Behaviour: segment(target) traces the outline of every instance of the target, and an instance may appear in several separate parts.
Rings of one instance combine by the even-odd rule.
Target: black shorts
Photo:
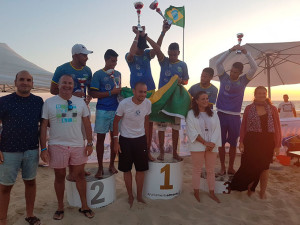
[[[133,163],[135,166],[136,171],[140,171],[140,172],[148,170],[148,161],[147,142],[145,134],[144,136],[136,138],[128,138],[120,136],[119,138],[119,142],[121,150],[122,153],[119,153],[119,158],[118,169],[123,172],[127,172],[131,171]]]

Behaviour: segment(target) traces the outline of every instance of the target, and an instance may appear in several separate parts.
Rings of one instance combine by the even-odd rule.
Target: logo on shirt
[[[147,60],[147,56],[144,56],[143,59],[145,62]]]
[[[136,69],[139,70],[140,70],[140,65],[138,64],[136,64]]]
[[[110,78],[106,76],[105,78],[104,76],[104,81],[108,81],[109,79]]]
[[[105,86],[105,90],[109,91],[110,89],[111,91],[111,85],[110,84],[106,84]]]
[[[181,73],[183,71],[181,67],[177,67],[177,71]]]
[[[230,90],[230,85],[225,85],[225,90],[228,91]]]
[[[143,74],[144,73],[139,73],[141,72],[137,73],[137,76],[141,77]]]
[[[171,76],[171,72],[172,71],[169,70],[165,71],[165,76]]]
[[[141,112],[139,111],[141,110],[138,110],[135,112],[137,116],[139,116]]]

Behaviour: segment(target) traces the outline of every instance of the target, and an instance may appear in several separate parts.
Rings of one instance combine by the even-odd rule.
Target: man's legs
[[[98,170],[95,176],[97,178],[102,178],[103,172],[103,163],[104,147],[104,142],[106,134],[97,133],[97,139],[96,148],[98,164]]]
[[[184,159],[178,155],[177,150],[178,144],[179,134],[179,130],[172,129],[172,143],[173,147],[172,145],[173,149],[173,158],[179,161],[181,161]]]
[[[235,174],[236,171],[234,169],[234,163],[236,155],[236,147],[234,147],[230,146],[229,153],[229,165],[227,173],[229,174],[233,174],[231,175]]]
[[[165,131],[158,131],[159,143],[159,147],[160,153],[158,157],[156,158],[159,160],[164,160],[164,143],[165,135]]]
[[[55,178],[54,185],[55,190],[58,202],[58,206],[57,211],[64,211],[64,205],[63,201],[64,197],[65,183],[66,172],[66,168],[61,168],[63,169],[54,169],[55,174]]]
[[[12,190],[13,185],[10,185],[8,186],[0,184],[0,218],[0,225],[6,225],[7,223],[7,215],[10,198],[11,188]]]
[[[116,153],[114,151],[114,146],[113,133],[114,132],[110,131],[110,136],[111,140],[110,147],[111,152],[110,157],[109,171],[114,174],[119,172],[118,171],[115,167],[114,164],[114,163],[116,155]]]
[[[34,179],[32,180],[24,180],[25,187],[25,191],[26,207],[27,217],[34,217],[33,210],[34,210],[34,206],[36,194],[36,180]]]
[[[128,195],[128,202],[130,206],[130,208],[132,207],[134,199],[132,189],[132,175],[131,171],[127,171],[129,172],[124,172],[123,176],[124,178],[126,188]]]
[[[81,211],[89,210],[89,208],[87,204],[86,193],[86,182],[84,172],[84,168],[85,164],[81,164],[83,165],[70,165],[70,167],[72,167],[73,176],[75,179],[76,183],[76,187],[78,191],[81,201],[82,206],[81,207]],[[90,218],[94,217],[94,212],[91,211],[91,212],[86,213],[85,215]]]
[[[145,175],[144,171],[136,171],[136,175],[135,179],[136,177],[137,193],[137,198],[138,202],[146,203],[143,199],[142,190],[143,192],[144,177]]]

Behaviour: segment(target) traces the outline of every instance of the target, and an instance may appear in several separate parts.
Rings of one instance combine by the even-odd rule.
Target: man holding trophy
[[[240,46],[241,38],[241,34],[238,35],[239,44],[234,46],[227,51],[217,60],[216,64],[217,72],[219,77],[220,83],[220,89],[216,105],[221,126],[222,143],[222,147],[219,148],[219,153],[221,165],[221,170],[219,174],[223,176],[226,172],[225,161],[225,145],[227,141],[230,145],[229,154],[229,166],[227,172],[230,176],[236,172],[233,167],[236,153],[237,140],[239,136],[240,130],[241,120],[240,115],[242,103],[243,101],[244,91],[247,85],[253,77],[257,69],[257,66],[250,54],[244,47]],[[223,64],[225,60],[233,51],[236,54],[244,54],[249,61],[250,66],[250,70],[242,76],[239,75],[243,74],[243,64],[240,62],[236,62],[233,64],[229,74],[226,73]]]
[[[180,53],[178,43],[171,43],[168,48],[168,57],[164,57],[166,56],[160,51],[156,52],[159,63],[161,67],[161,70],[159,84],[159,88],[161,88],[169,82],[174,75],[178,75],[178,84],[187,85],[189,77],[188,72],[187,66],[185,62],[179,60],[178,57]],[[181,123],[181,118],[175,117],[175,123],[171,124],[172,130],[173,158],[179,161],[183,159],[178,155],[177,150],[179,135],[179,131],[181,126],[180,121]],[[158,122],[157,125],[159,140],[159,144],[160,154],[157,159],[160,160],[164,160],[164,145],[165,131],[168,123],[162,122]],[[170,28],[170,26],[166,20],[164,20],[161,34],[157,42],[158,45],[161,46],[165,34]]]
[[[149,37],[145,32],[145,27],[140,25],[140,22],[138,22],[138,26],[133,26],[132,29],[135,35],[135,37],[131,45],[130,50],[126,55],[125,58],[130,70],[130,85],[132,89],[134,88],[136,83],[141,82],[145,83],[147,87],[147,91],[153,93],[155,92],[155,84],[152,75],[151,71],[150,62],[155,56],[157,52],[160,52],[160,46]],[[150,153],[150,147],[152,138],[153,122],[149,122],[149,137],[147,141],[148,156],[149,160],[153,161],[154,159]],[[140,10],[144,4],[140,2],[135,3],[135,7],[138,13],[138,19],[141,13]],[[147,41],[153,49],[149,50],[148,48]]]
[[[104,53],[105,64],[104,68],[94,73],[92,80],[90,89],[90,93],[93,98],[99,98],[96,107],[96,118],[94,132],[97,133],[97,142],[96,147],[98,163],[98,171],[95,176],[97,178],[101,178],[103,174],[103,167],[104,143],[106,133],[110,133],[111,140],[110,149],[111,147],[111,152],[109,170],[112,173],[116,173],[118,172],[114,166],[114,162],[116,155],[114,151],[114,145],[112,132],[113,130],[113,122],[115,115],[116,110],[118,106],[118,102],[117,97],[121,90],[121,75],[119,71],[114,70],[117,64],[117,59],[118,55],[113,49],[109,49]]]

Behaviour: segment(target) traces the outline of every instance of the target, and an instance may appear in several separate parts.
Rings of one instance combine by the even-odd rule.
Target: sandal
[[[83,209],[79,208],[79,212],[85,215],[86,217],[91,219],[92,218],[93,218],[95,214],[94,213],[91,209],[85,210],[81,210]]]
[[[63,210],[61,211],[56,211],[53,216],[53,219],[56,220],[62,220],[64,217],[64,211]]]
[[[40,225],[41,223],[40,224],[40,219],[35,216],[31,217],[26,217],[25,220],[31,225]]]

